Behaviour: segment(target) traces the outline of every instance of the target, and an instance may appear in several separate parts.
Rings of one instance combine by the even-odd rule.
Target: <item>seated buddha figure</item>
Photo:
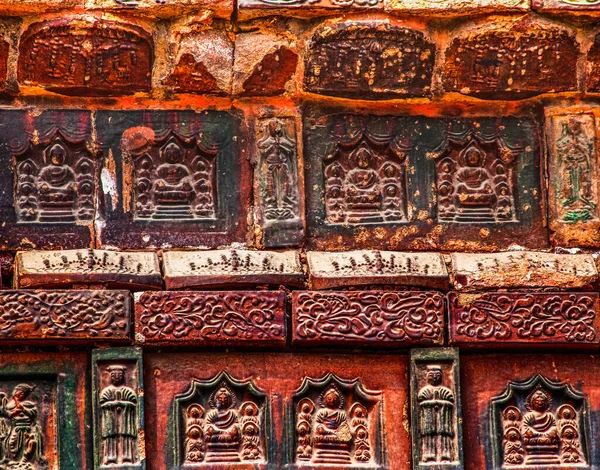
[[[523,441],[526,453],[525,465],[556,464],[560,464],[559,453],[560,440],[557,426],[556,417],[549,411],[552,405],[552,398],[549,392],[543,389],[538,387],[526,398],[526,406],[529,412],[524,415],[522,423],[522,431]]]
[[[71,167],[66,164],[67,152],[64,146],[59,143],[55,143],[47,152],[47,159],[50,163],[41,170],[39,175],[38,184],[39,198],[41,211],[40,220],[69,221],[75,221],[74,210],[76,200],[76,192],[77,186],[75,173]]]
[[[364,147],[360,147],[350,155],[351,168],[347,173],[344,181],[345,197],[345,204],[348,215],[348,222],[352,223],[377,222],[382,221],[381,207],[382,201],[382,191],[380,183],[380,177],[377,171],[373,167],[373,156],[370,150]]]
[[[183,163],[184,158],[181,147],[176,142],[170,142],[161,152],[161,161],[165,162],[158,166],[156,173],[156,181],[154,187],[154,195],[157,205],[163,205],[167,206],[178,205],[189,205],[195,194],[192,185],[192,181],[189,169]]]
[[[206,447],[206,462],[240,462],[239,452],[241,443],[241,433],[239,412],[235,408],[236,398],[233,392],[225,385],[221,385],[211,396],[209,402],[210,408],[206,415],[204,426],[204,431]]]
[[[484,168],[485,160],[484,156],[478,148],[474,147],[469,147],[459,159],[460,166],[457,171],[455,177],[455,185],[456,189],[455,198],[455,203],[457,207],[476,207],[494,208],[496,201],[496,195],[491,185],[492,177],[486,168]]]
[[[333,385],[324,391],[320,398],[320,407],[315,416],[313,424],[314,463],[351,463],[350,455],[353,439],[346,413],[343,409],[343,400],[339,391]]]

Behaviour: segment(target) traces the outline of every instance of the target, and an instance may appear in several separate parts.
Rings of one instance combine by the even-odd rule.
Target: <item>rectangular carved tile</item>
[[[532,8],[536,10],[545,12],[550,11],[560,12],[569,11],[574,13],[576,12],[584,14],[588,13],[593,14],[597,12],[600,8],[600,1],[596,0],[532,0]]]
[[[162,279],[157,254],[150,252],[121,252],[89,249],[85,250],[38,251],[25,251],[17,253],[15,264],[15,288],[52,287],[63,287],[81,284],[91,285],[102,284],[113,287],[121,286],[131,289],[160,289],[162,285]]]
[[[408,13],[410,14],[419,13],[438,16],[446,16],[450,15],[463,16],[485,13],[495,13],[521,11],[530,9],[529,0],[474,0],[467,3],[460,3],[449,0],[384,0],[387,9],[392,10],[398,13]]]
[[[398,470],[410,470],[410,447],[408,434],[398,420],[408,403],[408,359],[406,355],[358,355],[285,353],[277,354],[251,353],[172,353],[145,354],[145,406],[154,413],[147,413],[147,456],[154,470],[197,469],[225,470],[236,467],[259,470],[274,469],[299,469],[350,468]],[[221,419],[226,412],[228,419]]]
[[[412,286],[418,286],[447,289],[449,281],[447,270],[442,255],[437,253],[414,253],[390,252],[375,250],[358,250],[345,252],[307,252],[307,259],[309,270],[309,284],[312,289],[326,289],[347,286],[374,285],[383,285],[390,284]]]
[[[304,17],[334,15],[342,13],[347,10],[364,13],[380,11],[384,9],[384,0],[345,0],[343,1],[337,0],[238,0],[239,18],[243,20],[264,16],[281,15],[285,16]]]
[[[307,215],[307,236],[309,249],[342,250],[348,247],[400,250],[500,250],[514,244],[539,248],[548,245],[547,230],[544,226],[543,195],[540,184],[540,132],[534,116],[496,118],[496,117],[451,118],[395,115],[390,107],[390,114],[364,114],[349,110],[342,112],[310,107],[305,113],[304,132],[306,159]]]
[[[463,411],[464,449],[466,470],[519,468],[524,470],[577,469],[594,469],[600,455],[598,444],[599,433],[593,417],[600,404],[596,390],[600,384],[595,366],[600,357],[596,354],[485,354],[485,355],[461,355],[461,384]]]
[[[94,469],[135,470],[146,470],[144,431],[144,395],[142,353],[141,348],[112,348],[92,350],[92,378],[94,453]]]
[[[229,244],[234,241],[243,241],[246,217],[246,204],[242,204],[249,196],[251,187],[249,162],[238,153],[239,120],[229,113],[217,111],[194,112],[190,111],[99,111],[96,118],[99,144],[105,157],[102,179],[102,222],[98,224],[99,244],[129,249],[152,247],[213,247]]]
[[[445,299],[442,294],[435,292],[405,291],[363,291],[333,292],[293,291],[292,299],[293,342],[298,344],[315,345],[328,345],[332,344],[382,347],[395,347],[419,344],[443,344],[445,327],[444,314]]]
[[[254,171],[255,204],[256,204],[255,216],[262,229],[262,245],[268,248],[299,245],[304,236],[304,231],[301,208],[303,207],[298,177],[298,158],[296,138],[296,126],[293,118],[272,117],[256,120],[256,129],[257,137],[256,146],[257,154]]]
[[[549,195],[551,235],[554,243],[559,246],[592,247],[600,246],[600,218],[598,210],[599,199],[598,156],[596,119],[600,116],[600,108],[580,107],[571,110],[558,108],[546,109],[547,121],[547,144],[549,152],[548,165],[550,186]]]
[[[286,324],[285,320],[286,298],[285,292],[258,291],[200,292],[181,291],[183,292],[147,292],[136,295],[135,312],[136,342],[140,344],[209,345],[216,346],[286,344]]]
[[[114,13],[120,13],[124,15],[131,14],[138,16],[148,16],[162,18],[179,17],[183,14],[207,10],[217,18],[230,19],[235,4],[234,0],[85,0],[87,10],[94,10],[111,11]]]
[[[78,470],[91,468],[91,450],[88,446],[87,434],[89,411],[88,407],[87,370],[89,361],[87,353],[3,353],[0,357],[0,410],[4,445],[2,466],[7,469],[42,470],[48,469],[67,470]]]
[[[272,251],[255,251],[231,249],[224,250],[188,251],[168,251],[163,253],[163,269],[166,288],[170,290],[182,288],[231,286],[270,284],[275,286],[284,285],[299,287],[304,285],[304,276],[299,259],[299,253],[295,251],[276,252]]]
[[[0,341],[34,341],[67,342],[84,340],[88,342],[122,342],[131,340],[131,303],[129,291],[93,291],[87,290],[65,291],[22,291],[6,290],[0,292]]]
[[[92,240],[92,227],[95,211],[100,162],[97,154],[93,151],[91,113],[87,111],[46,111],[40,114],[26,111],[6,110],[0,112],[0,216],[3,225],[0,231],[0,250],[14,250],[20,248],[34,248],[89,247]]]
[[[598,279],[598,272],[592,255],[582,254],[572,255],[568,254],[560,255],[547,253],[524,252],[486,253],[452,253],[452,274],[454,288],[458,290],[469,290],[503,288],[532,288],[553,287],[565,289],[574,289],[587,287]]]
[[[467,346],[489,347],[515,344],[520,347],[552,345],[575,348],[582,347],[596,347],[600,342],[599,294],[594,292],[581,293],[571,292],[535,293],[521,292],[499,293],[492,292],[480,293],[453,293],[448,294],[449,322],[449,339],[451,343]]]
[[[462,413],[460,385],[459,351],[454,348],[432,348],[428,349],[411,349],[411,380],[412,453],[414,470],[438,470],[445,469],[460,470],[464,469],[462,431]]]

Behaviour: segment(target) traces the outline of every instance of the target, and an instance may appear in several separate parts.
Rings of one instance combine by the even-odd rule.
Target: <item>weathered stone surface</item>
[[[87,111],[67,110],[42,112],[14,110],[0,111],[0,216],[2,227],[0,234],[0,250],[14,250],[18,248],[59,248],[66,247],[81,248],[91,246],[92,232],[100,164],[98,156],[93,150],[91,113]]]
[[[463,469],[462,412],[460,385],[459,354],[458,349],[450,348],[433,348],[429,349],[411,349],[411,416],[413,469],[418,470],[435,468]]]
[[[570,112],[564,108],[546,109],[547,121],[547,145],[549,153],[548,166],[550,183],[548,196],[551,216],[550,221],[551,234],[554,244],[560,246],[595,247],[600,245],[600,219],[598,211],[599,198],[598,175],[598,154],[596,140],[597,133],[596,119],[600,114],[600,110],[595,108],[580,108]]]
[[[150,90],[153,59],[153,43],[151,35],[140,27],[119,22],[105,21],[87,16],[86,17],[64,18],[32,24],[21,36],[19,50],[18,78],[21,85],[28,86],[40,86],[50,91],[71,95],[116,95]]]
[[[306,169],[308,240],[310,249],[344,249],[348,247],[421,250],[441,249],[458,250],[487,250],[502,249],[514,244],[539,248],[548,244],[542,208],[543,194],[540,185],[540,161],[539,132],[534,120],[524,117],[493,118],[489,117],[448,119],[417,116],[367,115],[350,112],[328,114],[326,110],[310,109],[304,124]]]
[[[596,0],[532,0],[532,9],[544,12],[548,11],[551,12],[559,12],[568,11],[571,13],[576,13],[587,14],[597,12],[600,8],[600,3]]]
[[[170,18],[174,17],[179,18],[186,14],[193,14],[199,11],[209,18],[220,18],[229,20],[234,10],[234,0],[85,0],[86,9],[108,11],[125,15],[145,16],[163,18]]]
[[[461,388],[462,392],[464,443],[471,443],[465,447],[465,469],[470,470],[485,468],[506,468],[516,466],[527,469],[552,468],[591,468],[599,456],[597,443],[598,431],[589,418],[600,405],[596,391],[599,384],[595,371],[598,355],[532,354],[461,355]],[[540,430],[540,419],[549,424],[545,429],[554,445],[543,443],[537,449],[529,436]],[[486,436],[479,441],[476,436]]]
[[[395,25],[385,21],[355,21],[324,26],[315,33],[310,43],[305,65],[304,86],[307,91],[321,94],[354,98],[358,97],[370,99],[398,96],[426,96],[430,93],[435,54],[435,45],[420,31]]]
[[[3,460],[5,468],[42,470],[47,468],[65,470],[80,470],[84,468],[91,468],[91,450],[88,446],[87,432],[88,404],[87,378],[88,353],[4,353],[0,356],[0,392],[4,429],[7,438]]]
[[[587,90],[591,92],[600,92],[600,34],[597,34],[594,38],[593,44],[589,50],[587,57]]]
[[[98,113],[96,119],[99,144],[105,157],[102,179],[102,221],[98,225],[100,244],[128,249],[152,247],[214,247],[243,240],[247,207],[242,202],[247,200],[251,188],[249,163],[238,154],[238,120],[228,113],[217,111],[107,111]]]
[[[286,340],[286,328],[285,321],[286,299],[285,292],[253,291],[209,292],[186,292],[146,292],[136,297],[135,314],[136,333],[135,338],[138,344],[176,344],[228,346],[237,345],[284,345]]]
[[[588,287],[598,279],[598,272],[593,257],[587,254],[572,255],[568,254],[560,255],[548,253],[530,252],[507,252],[503,253],[479,253],[475,254],[459,253],[452,254],[452,281],[455,289],[460,290],[494,289],[499,288],[531,288],[554,287],[565,289],[575,289]]]
[[[178,92],[201,93],[212,93],[220,95],[228,95],[231,91],[231,85],[234,47],[231,40],[225,31],[207,30],[195,33],[182,35],[176,34],[172,41],[177,51],[175,55],[173,67],[170,72],[162,81],[163,85],[172,88]]]
[[[325,289],[348,286],[373,285],[400,285],[430,287],[444,289],[448,287],[448,275],[444,261],[440,253],[410,253],[360,250],[345,252],[307,252],[307,259],[309,270],[309,284],[312,289]]]
[[[113,349],[92,350],[93,415],[94,453],[94,469],[113,468],[119,470],[146,470],[144,433],[144,392],[142,358],[142,350],[138,348],[111,348]]]
[[[335,345],[387,347],[411,346],[421,344],[444,344],[444,299],[441,293],[433,292],[405,291],[367,291],[333,292],[293,291],[292,299],[293,343],[311,345]]]
[[[294,91],[296,87],[294,79],[298,62],[298,56],[293,38],[281,33],[277,34],[268,30],[259,32],[243,33],[236,36],[234,71],[233,94],[247,96],[272,96]]]
[[[530,6],[528,0],[471,0],[467,1],[463,0],[459,1],[449,0],[384,0],[386,10],[396,13],[423,14],[430,16],[465,16],[486,13],[516,12],[529,10]]]
[[[445,63],[443,73],[443,85],[446,91],[453,91],[486,99],[518,99],[545,93],[554,93],[566,91],[575,91],[577,87],[577,62],[580,55],[579,47],[574,35],[567,30],[536,23],[529,19],[515,22],[511,20],[506,23],[489,22],[484,25],[477,25],[454,39],[445,53]]]
[[[256,142],[256,158],[254,162],[254,184],[255,206],[254,215],[257,224],[261,227],[259,245],[269,248],[274,247],[296,246],[303,240],[304,234],[302,190],[301,192],[298,175],[298,148],[296,140],[296,125],[294,117],[270,117],[256,120],[255,124]]]
[[[409,438],[406,428],[398,424],[398,411],[408,405],[407,356],[362,354],[359,361],[355,355],[305,354],[220,353],[202,354],[198,353],[172,354],[145,354],[145,395],[146,407],[155,411],[147,416],[147,458],[156,470],[164,470],[193,461],[198,467],[229,468],[235,464],[253,464],[253,468],[313,468],[333,467],[332,456],[342,456],[336,467],[348,467],[352,464],[370,468],[383,467],[392,470],[408,470],[410,455]],[[233,424],[221,422],[210,424],[209,417],[214,415],[214,405],[208,399],[221,388],[227,411],[240,420]],[[222,436],[221,442],[229,442],[230,460],[227,464],[224,452],[219,452],[207,437],[207,433],[195,434],[193,440],[186,439],[186,432],[196,422],[204,429],[213,428],[213,436]],[[308,434],[316,436],[317,424],[328,411],[335,418],[322,424],[325,431],[332,431],[330,440],[316,439],[310,448],[299,445]],[[240,453],[240,444],[244,442],[242,423],[253,422],[257,438],[253,452]],[[330,409],[318,398],[330,393]],[[239,429],[239,440],[233,441],[228,435]],[[343,442],[335,431],[344,430]],[[333,447],[339,452],[326,452]]]
[[[83,7],[84,3],[84,0],[20,0],[16,2],[13,0],[0,0],[0,15],[5,16],[14,16],[32,14],[36,14],[38,15],[45,12],[54,12],[60,10],[75,9]]]
[[[226,250],[188,251],[168,251],[163,253],[163,270],[166,288],[170,290],[185,288],[235,286],[253,286],[262,284],[300,286],[304,285],[304,276],[299,259],[299,253],[295,251],[276,252],[272,251],[254,251],[230,249]]]
[[[20,288],[47,287],[63,287],[81,284],[90,285],[105,284],[112,287],[124,287],[137,290],[142,289],[160,289],[162,285],[161,273],[157,255],[151,252],[120,252],[89,249],[91,250],[31,251],[24,251],[17,253],[15,264],[15,287]]]
[[[599,298],[598,293],[549,293],[515,292],[506,293],[487,292],[483,293],[452,293],[448,294],[449,314],[449,342],[463,346],[474,346],[489,347],[493,345],[517,345],[521,347],[551,346],[555,347],[596,347],[600,342],[600,320],[598,316]]]
[[[0,340],[21,342],[26,341],[63,342],[123,342],[131,339],[131,304],[129,291],[90,291],[86,290],[66,291],[22,291],[5,290],[0,292]]]
[[[364,14],[372,11],[376,12],[384,9],[384,0],[238,0],[238,6],[239,18],[243,20],[264,16],[273,16],[271,15],[305,17],[341,14],[348,10],[362,13]]]

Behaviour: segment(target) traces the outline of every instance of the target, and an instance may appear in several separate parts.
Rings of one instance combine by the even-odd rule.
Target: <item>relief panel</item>
[[[443,75],[443,85],[445,90],[475,96],[486,99],[519,99],[544,93],[556,93],[566,91],[575,91],[577,86],[576,68],[580,51],[574,36],[566,30],[544,27],[534,24],[530,20],[498,28],[483,26],[454,39],[446,51]]]
[[[314,189],[307,193],[309,249],[344,249],[348,247],[419,250],[446,249],[501,250],[515,243],[539,248],[548,244],[547,232],[543,225],[542,196],[540,185],[540,159],[539,132],[533,120],[525,117],[493,118],[489,117],[453,119],[386,115],[328,114],[316,110],[305,114],[306,187]]]
[[[237,130],[237,120],[227,113],[216,111],[197,113],[190,111],[101,111],[96,115],[99,145],[105,156],[105,165],[103,173],[101,206],[104,220],[99,235],[99,243],[125,249],[169,246],[176,247],[226,245],[235,240],[241,240],[245,207],[240,204],[250,191],[248,162],[238,160],[237,143],[239,136]],[[175,221],[178,228],[176,234],[171,229]],[[226,190],[233,187],[237,190]]]
[[[359,94],[361,98],[373,99],[389,96],[428,96],[430,92],[436,46],[419,31],[391,25],[387,22],[349,22],[325,27],[315,33],[310,44],[305,69],[304,84],[307,91],[321,94],[354,98]]]
[[[490,407],[491,439],[494,468],[509,468],[513,467],[526,468],[589,468],[588,449],[588,441],[589,429],[587,400],[585,396],[566,383],[549,379],[542,375],[535,375],[523,382],[510,382],[504,392],[491,400]]]
[[[305,378],[300,388],[293,395],[293,423],[295,431],[294,468],[316,467],[320,468],[324,465],[336,465],[336,468],[357,465],[377,468],[382,459],[382,451],[379,437],[381,433],[381,392],[366,390],[358,379],[350,380],[341,379],[332,372],[321,378]]]
[[[21,38],[19,49],[18,77],[21,85],[40,86],[54,92],[72,95],[109,95],[149,91],[153,58],[153,43],[150,34],[139,27],[122,23],[77,17],[69,19],[60,19],[34,24],[27,29]]]
[[[135,312],[136,334],[135,339],[139,344],[214,345],[230,346],[236,344],[243,345],[284,345],[286,340],[285,312],[286,304],[285,292],[235,291],[233,292],[146,292],[137,298]]]
[[[481,346],[517,344],[521,347],[547,346],[551,343],[554,347],[571,348],[585,347],[594,348],[600,343],[599,333],[600,323],[598,316],[599,297],[597,293],[528,293],[522,292],[500,293],[489,292],[485,293],[448,293],[450,342],[464,346]]]
[[[413,461],[413,468],[418,470],[423,469],[439,470],[444,469],[463,469],[462,446],[462,415],[461,410],[459,361],[458,350],[450,348],[438,348],[434,349],[411,349],[411,386]]]
[[[262,244],[266,247],[273,247],[297,245],[303,238],[304,230],[301,215],[301,206],[298,176],[298,157],[296,139],[296,128],[293,118],[269,118],[256,121],[257,140],[256,144],[258,157],[254,167],[255,175],[254,185],[256,190],[255,203],[257,207],[255,213],[258,222],[262,227]]]
[[[85,290],[67,291],[20,291],[2,290],[0,294],[0,341],[44,341],[46,344],[50,342],[77,342],[81,340],[97,342],[120,342],[130,340],[131,332],[130,316],[131,310],[129,291],[89,291]]]
[[[112,348],[92,351],[92,373],[94,388],[94,453],[95,469],[116,470],[142,470],[146,468],[144,449],[143,383],[142,374],[142,350],[137,348]]]
[[[249,380],[240,381],[231,376],[228,372],[222,372],[211,380],[204,381],[194,380],[184,392],[174,398],[173,416],[175,461],[180,469],[201,467],[220,468],[227,468],[236,463],[253,464],[253,468],[266,468],[266,452],[269,437],[270,411],[266,396]]]
[[[41,246],[45,248],[76,247],[90,247],[100,172],[100,157],[93,147],[91,113],[87,111],[65,110],[38,113],[14,110],[0,111],[0,178],[3,183],[0,193],[0,218],[3,222],[5,230],[0,231],[0,250],[11,250]]]
[[[366,13],[369,11],[381,11],[384,7],[384,0],[238,0],[238,6],[241,21],[257,17],[274,15],[278,14],[299,17],[327,15],[332,15],[341,13],[345,10],[350,10],[359,11]]]
[[[406,291],[402,292],[386,291],[323,292],[305,291],[293,291],[292,299],[293,343],[308,345],[372,345],[378,347],[389,346],[396,347],[417,344],[442,344],[444,328],[444,300],[442,294],[433,292]]]

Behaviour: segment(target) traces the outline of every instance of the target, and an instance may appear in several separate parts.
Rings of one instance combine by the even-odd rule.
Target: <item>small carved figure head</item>
[[[174,142],[169,142],[164,148],[163,153],[163,157],[165,161],[171,164],[176,164],[182,162],[183,158],[182,150],[178,144]]]
[[[34,389],[36,387],[26,384],[20,384],[16,386],[13,390],[12,397],[20,401],[26,399],[31,393]]]
[[[519,409],[514,406],[509,406],[504,410],[503,415],[504,419],[508,421],[519,421],[521,418],[521,414],[519,410]]]
[[[50,149],[48,154],[50,160],[53,165],[59,166],[64,164],[66,159],[66,151],[62,144],[56,142]]]
[[[576,412],[574,408],[570,405],[563,405],[558,408],[557,412],[557,416],[561,419],[566,420],[574,420],[576,417]]]
[[[190,405],[192,406],[188,407],[187,413],[189,418],[197,420],[198,419],[202,418],[203,414],[203,411],[201,407],[197,405]]]
[[[442,378],[443,376],[441,367],[436,365],[427,366],[427,372],[426,377],[427,383],[433,386],[439,386],[442,382]]]
[[[353,165],[361,169],[366,169],[370,167],[372,163],[373,157],[372,152],[367,148],[362,146],[352,152],[349,158]]]
[[[568,133],[575,136],[576,135],[580,134],[582,132],[582,128],[581,121],[576,118],[577,117],[572,116],[571,115],[567,124],[566,123]]]
[[[231,389],[224,384],[221,384],[217,390],[213,393],[209,401],[210,406],[219,410],[227,410],[234,406],[236,402],[236,398]]]
[[[550,393],[538,386],[526,399],[526,406],[528,410],[543,413],[547,411],[551,408],[552,402],[552,397]]]
[[[324,391],[320,398],[320,405],[333,410],[342,408],[343,404],[343,399],[338,389],[333,385],[332,385]]]
[[[576,428],[572,425],[569,424],[561,428],[561,437],[564,439],[574,439],[578,437],[578,433]]]
[[[510,442],[516,442],[520,441],[521,437],[521,434],[518,428],[514,427],[509,427],[505,433],[505,439]]]
[[[268,131],[271,136],[276,137],[280,137],[284,135],[285,129],[282,123],[282,122],[277,119],[273,119],[269,121],[268,126]]]
[[[464,155],[464,159],[466,166],[473,167],[479,167],[483,165],[483,157],[479,149],[475,147],[471,147],[466,150]]]
[[[117,386],[123,385],[125,382],[125,375],[126,367],[118,365],[112,365],[107,368],[110,375],[110,380],[112,385]]]

